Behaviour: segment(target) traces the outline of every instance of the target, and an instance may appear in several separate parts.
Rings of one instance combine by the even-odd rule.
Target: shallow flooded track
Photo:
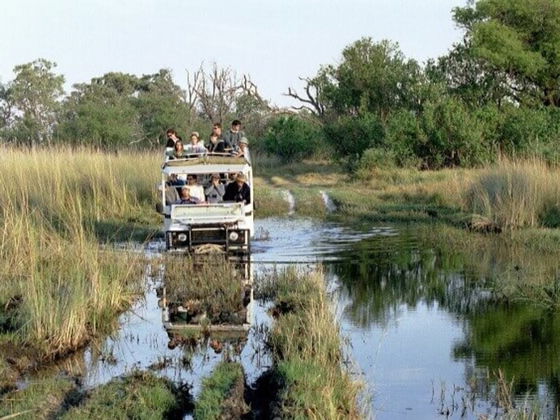
[[[537,408],[544,417],[553,417],[557,411],[560,379],[560,335],[556,329],[560,324],[560,316],[544,309],[526,304],[503,304],[488,286],[502,268],[495,258],[473,261],[471,257],[422,243],[414,228],[375,226],[362,230],[307,219],[279,218],[256,221],[257,233],[252,249],[252,269],[257,274],[276,265],[293,264],[305,266],[324,265],[335,310],[349,344],[347,351],[350,371],[365,382],[364,401],[370,408],[369,412],[378,419],[451,417],[452,418],[498,417],[505,409],[499,398],[507,390],[512,398],[509,404],[518,408],[524,404]],[[179,342],[164,329],[161,298],[158,294],[165,268],[155,262],[165,246],[155,241],[147,246],[146,253],[155,257],[145,273],[146,297],[120,318],[121,328],[115,336],[94,344],[85,351],[62,363],[38,374],[51,375],[64,370],[79,378],[84,387],[94,387],[135,368],[152,370],[179,383],[190,383],[195,397],[200,390],[201,379],[209,374],[227,351],[230,358],[242,363],[250,387],[271,365],[263,341],[264,333],[270,322],[266,301],[255,300],[252,304],[253,325],[249,331],[218,339]],[[489,266],[487,270],[479,269],[484,263]]]

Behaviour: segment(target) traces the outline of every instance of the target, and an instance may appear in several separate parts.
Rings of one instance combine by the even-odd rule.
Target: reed
[[[269,339],[275,363],[274,374],[280,387],[278,400],[283,416],[290,418],[363,418],[358,403],[358,396],[361,388],[342,367],[343,357],[339,328],[334,318],[324,287],[324,276],[322,272],[303,273],[291,268],[275,275],[276,293],[274,313],[278,316],[270,333]]]
[[[560,170],[552,168],[542,161],[534,159],[521,161],[502,160],[494,167],[482,170],[474,182],[467,191],[465,199],[466,210],[476,214],[482,216],[482,221],[486,221],[502,229],[512,229],[526,227],[539,227],[543,226],[556,227],[560,224]]]
[[[154,165],[150,155],[113,155],[89,152],[85,150],[55,149],[20,151],[7,148],[0,157],[0,264],[0,303],[4,303],[0,312],[12,340],[25,344],[42,358],[54,358],[83,346],[92,336],[106,330],[118,313],[128,307],[140,292],[139,284],[142,268],[142,256],[126,253],[117,254],[108,248],[100,249],[95,230],[95,222],[112,218],[125,219],[136,212],[142,212],[144,204],[148,201],[147,184],[151,176],[137,170],[139,164]],[[135,172],[141,180],[136,179]]]

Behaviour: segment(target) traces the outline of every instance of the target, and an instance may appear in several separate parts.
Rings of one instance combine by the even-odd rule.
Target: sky
[[[203,63],[209,67],[215,62],[221,67],[231,67],[238,75],[249,74],[258,87],[262,96],[281,106],[296,104],[292,99],[283,95],[290,86],[301,90],[302,84],[298,78],[314,76],[321,65],[338,63],[344,47],[363,37],[370,37],[375,41],[386,39],[398,42],[405,55],[421,62],[444,54],[462,35],[452,20],[451,12],[454,7],[465,5],[465,0],[212,0],[0,0],[0,82],[5,83],[13,79],[14,66],[42,58],[57,62],[56,72],[65,75],[67,91],[75,83],[82,83],[111,71],[120,71],[138,75],[155,73],[162,68],[171,69],[177,84],[186,87],[186,70],[194,71]]]

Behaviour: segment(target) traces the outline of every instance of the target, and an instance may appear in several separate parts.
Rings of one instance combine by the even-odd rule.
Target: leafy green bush
[[[370,148],[365,151],[358,162],[357,169],[358,174],[363,172],[365,173],[369,173],[373,170],[381,168],[391,168],[396,166],[396,161],[394,151],[392,150],[380,148]]]
[[[334,122],[325,124],[324,129],[325,138],[331,146],[338,157],[361,156],[364,151],[369,148],[383,145],[385,136],[385,131],[383,125],[380,120],[376,115],[368,113],[357,117],[349,116],[342,116],[336,119]]]
[[[291,116],[287,117],[282,117],[272,123],[268,130],[264,140],[265,150],[269,153],[277,155],[285,162],[291,161],[307,157],[313,154],[320,146],[319,130],[313,123],[296,116]]]

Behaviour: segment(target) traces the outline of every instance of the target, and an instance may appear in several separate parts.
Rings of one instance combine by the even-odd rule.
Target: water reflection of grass
[[[164,278],[169,309],[170,313],[174,313],[180,307],[184,309],[185,322],[205,326],[212,324],[231,324],[240,325],[246,322],[247,311],[246,307],[249,302],[250,285],[246,284],[246,280],[239,269],[232,263],[228,262],[223,255],[213,256],[204,259],[200,256],[196,258],[189,258],[181,254],[181,256],[166,256],[165,261],[165,273]]]

